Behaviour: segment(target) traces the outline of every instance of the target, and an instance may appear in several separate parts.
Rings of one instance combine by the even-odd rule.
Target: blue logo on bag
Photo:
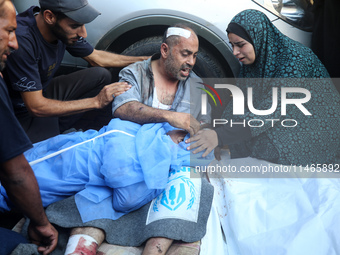
[[[194,183],[187,177],[182,175],[170,180],[169,179],[168,187],[171,187],[164,190],[162,194],[158,196],[153,206],[153,210],[154,212],[158,211],[158,205],[162,205],[171,211],[175,211],[179,208],[184,204],[187,203],[187,210],[191,209],[197,197]],[[187,196],[190,192],[190,198],[188,202]],[[170,183],[176,181],[172,186]]]

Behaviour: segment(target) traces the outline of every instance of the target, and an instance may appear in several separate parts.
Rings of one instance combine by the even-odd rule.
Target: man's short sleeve
[[[10,84],[12,89],[16,91],[22,92],[29,91],[37,91],[42,89],[42,84],[38,65],[39,57],[39,47],[34,47],[34,44],[30,40],[30,39],[18,37],[19,48],[10,55],[7,60],[6,65],[5,73],[6,81]]]
[[[81,58],[85,57],[89,55],[93,52],[94,48],[83,38],[81,38],[72,46],[67,46],[66,49],[72,56],[77,57],[81,57]]]
[[[1,77],[0,79],[0,116],[1,130],[0,153],[0,163],[7,161],[21,154],[33,146],[31,143],[14,114],[8,94],[6,86]]]
[[[119,74],[120,82],[126,82],[132,86],[129,90],[118,96],[114,99],[112,106],[112,114],[114,115],[115,112],[119,107],[128,102],[135,101],[141,102],[141,88],[140,84],[138,84],[137,80],[136,75],[130,65],[124,69],[123,68]]]

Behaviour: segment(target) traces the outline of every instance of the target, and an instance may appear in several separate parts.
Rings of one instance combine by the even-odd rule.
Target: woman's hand
[[[210,152],[218,146],[218,138],[217,134],[214,130],[210,129],[205,129],[197,132],[197,134],[190,138],[185,141],[187,143],[191,143],[191,145],[187,147],[187,151],[188,150],[196,149],[192,152],[195,154],[200,152],[204,150],[207,150],[203,153],[202,157],[206,157]]]

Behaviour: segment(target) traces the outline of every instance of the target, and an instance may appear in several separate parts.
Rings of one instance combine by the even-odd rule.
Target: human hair
[[[65,18],[67,18],[67,15],[63,14],[65,13],[54,11],[50,9],[45,8],[41,8],[40,11],[42,15],[46,10],[50,10],[56,17],[57,21],[59,21]]]
[[[164,34],[163,37],[163,43],[165,43],[170,47],[177,45],[180,41],[180,36],[174,35],[167,37],[167,33],[168,29],[167,29]],[[180,23],[178,23],[170,27],[176,27],[184,29],[189,30],[194,33],[196,34],[196,33],[192,27],[188,24]]]
[[[3,8],[4,3],[7,1],[12,1],[10,0],[0,0],[0,18],[3,18],[6,14],[4,9]]]

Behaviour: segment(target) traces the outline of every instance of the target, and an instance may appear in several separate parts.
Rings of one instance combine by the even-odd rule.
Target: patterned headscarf
[[[282,34],[271,22],[266,15],[256,10],[245,10],[238,14],[231,20],[231,24],[236,24],[244,29],[252,42],[255,52],[255,60],[253,64],[242,66],[237,84],[246,97],[248,87],[253,87],[253,105],[255,109],[262,110],[270,109],[272,105],[272,87],[278,87],[278,106],[275,112],[269,115],[264,116],[254,115],[245,104],[245,115],[232,115],[232,101],[226,108],[221,118],[232,119],[239,122],[243,120],[260,119],[267,124],[262,127],[250,127],[253,139],[234,145],[229,145],[232,157],[240,157],[249,156],[283,164],[305,164],[334,162],[336,152],[340,146],[340,96],[330,79],[327,71],[315,54],[310,49]],[[298,87],[307,89],[312,95],[310,102],[303,104],[312,114],[312,116],[306,116],[296,107],[287,108],[287,116],[281,116],[281,87]],[[299,124],[293,128],[281,127],[280,122],[284,119],[296,119]],[[265,119],[279,119],[272,128]],[[295,98],[304,97],[300,94],[289,95]]]
[[[256,59],[252,65],[245,65],[241,68],[240,77],[245,78],[282,78],[321,77],[325,78],[329,77],[328,72],[310,49],[282,34],[272,23],[265,14],[256,10],[245,10],[235,16],[231,21],[231,23],[236,23],[245,29],[251,38],[254,46]]]

